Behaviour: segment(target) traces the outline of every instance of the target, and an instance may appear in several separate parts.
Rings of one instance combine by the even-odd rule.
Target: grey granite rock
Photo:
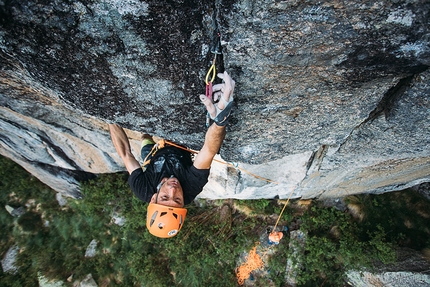
[[[429,66],[429,1],[268,1],[116,1],[66,2],[57,0],[49,2],[0,2],[0,154],[11,158],[51,187],[67,196],[80,197],[78,181],[98,174],[125,170],[111,143],[106,123],[115,122],[127,128],[134,151],[138,157],[139,133],[143,131],[199,149],[203,142],[205,130],[205,113],[197,96],[205,90],[204,78],[214,56],[211,52],[219,31],[223,53],[216,58],[219,71],[228,70],[237,83],[233,113],[221,154],[223,159],[236,163],[241,170],[230,166],[213,164],[210,182],[200,196],[210,198],[337,197],[358,193],[379,193],[397,190],[430,181]],[[260,180],[246,173],[244,169],[273,181]]]

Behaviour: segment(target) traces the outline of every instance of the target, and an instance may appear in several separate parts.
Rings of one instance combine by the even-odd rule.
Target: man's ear
[[[156,194],[155,192],[151,198],[150,203],[156,203],[157,192]]]

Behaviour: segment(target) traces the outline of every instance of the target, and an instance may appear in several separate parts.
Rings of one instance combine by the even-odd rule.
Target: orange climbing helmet
[[[147,210],[147,221],[146,225],[150,233],[155,236],[162,238],[169,238],[175,236],[179,232],[182,227],[187,213],[187,209],[183,208],[171,207],[154,203],[149,203]]]

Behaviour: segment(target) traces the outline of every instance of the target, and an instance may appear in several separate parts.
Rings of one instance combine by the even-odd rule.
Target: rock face
[[[380,265],[376,267],[377,273],[363,270],[357,271],[347,271],[348,282],[351,286],[358,287],[366,287],[389,286],[397,287],[404,286],[416,287],[425,286],[429,286],[430,282],[430,276],[428,272],[430,265],[429,261],[425,259],[423,255],[409,248],[399,248],[397,251],[397,260],[395,264]]]
[[[430,285],[430,276],[426,274],[415,273],[409,272],[388,272],[380,274],[374,274],[367,272],[352,272],[348,274],[348,282],[351,286],[358,287],[373,287],[382,286],[386,285],[396,287],[400,287],[404,286],[415,287],[427,286]]]
[[[125,170],[111,143],[106,123],[115,122],[127,128],[136,156],[142,131],[182,143],[194,149],[202,147],[205,130],[205,112],[197,97],[205,90],[204,78],[214,56],[211,52],[217,39],[221,39],[222,54],[215,57],[218,71],[228,70],[237,83],[235,98],[236,105],[221,152],[223,159],[238,163],[242,170],[223,164],[214,164],[210,180],[201,197],[216,198],[330,197],[366,192],[379,193],[396,190],[430,181],[430,92],[429,1],[408,1],[222,1],[141,1],[135,0],[79,1],[0,1],[0,153],[14,160],[52,188],[69,196],[80,197],[78,181],[98,174]],[[248,174],[243,169],[273,181],[262,180]]]

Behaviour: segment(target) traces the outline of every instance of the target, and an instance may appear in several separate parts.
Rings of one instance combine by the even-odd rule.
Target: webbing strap
[[[167,145],[173,146],[180,149],[187,151],[191,153],[197,154],[199,152],[182,146],[170,141],[163,139],[161,139],[153,146],[151,150],[145,158],[142,167],[143,168],[150,163],[150,162],[152,158],[155,154],[157,152],[161,149],[165,147]]]
[[[152,158],[158,150],[159,150],[165,147],[165,141],[166,140],[162,139],[155,144],[154,144],[151,150],[145,158],[142,167],[143,168],[150,163],[150,162]]]

